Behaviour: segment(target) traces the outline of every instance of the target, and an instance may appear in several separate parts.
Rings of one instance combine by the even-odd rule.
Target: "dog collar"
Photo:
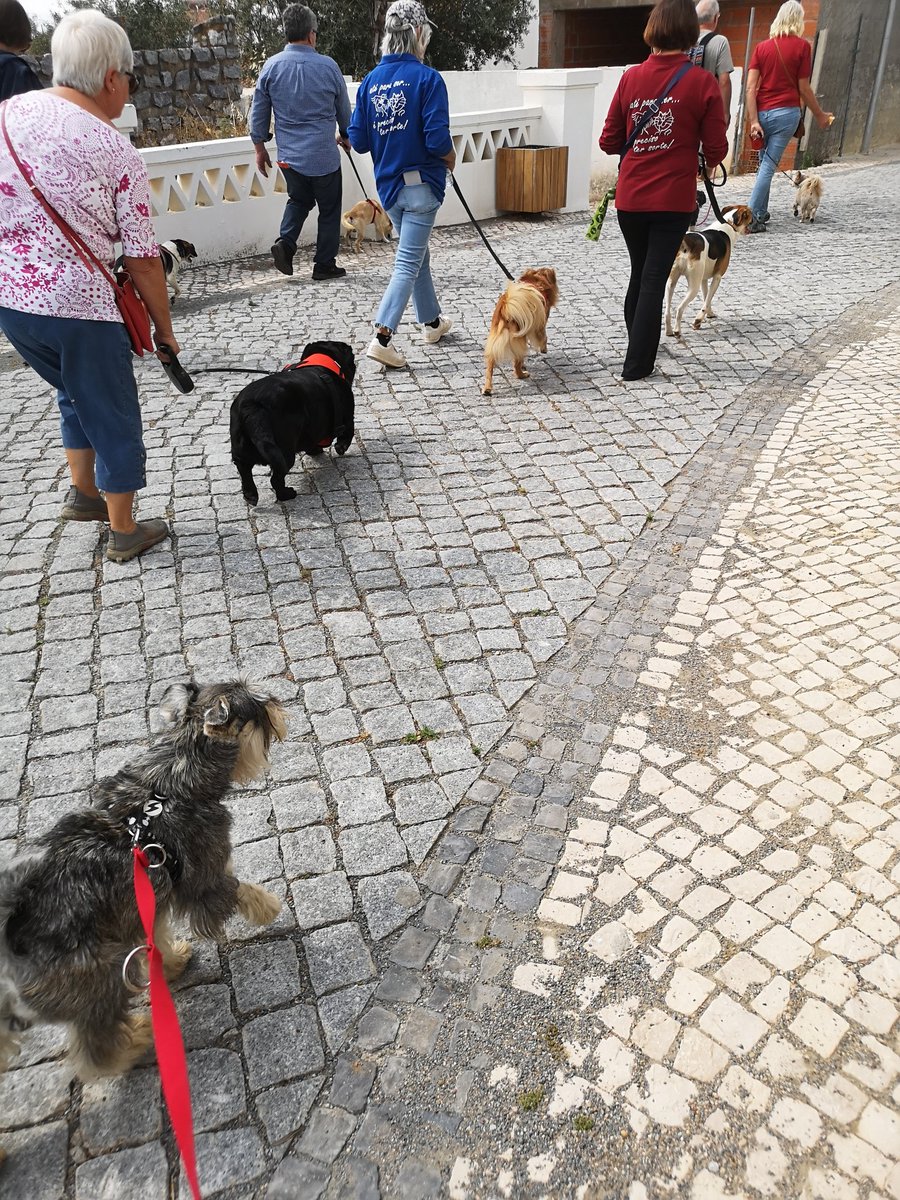
[[[327,355],[319,353],[314,353],[298,363],[288,364],[283,368],[283,371],[293,370],[311,366],[320,366],[339,376],[342,380],[346,380],[344,373],[339,363],[334,359]]]
[[[160,243],[160,249],[164,249],[180,264],[182,260],[177,248],[173,242]]]

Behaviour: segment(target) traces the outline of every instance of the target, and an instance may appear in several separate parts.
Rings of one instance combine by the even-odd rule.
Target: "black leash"
[[[453,188],[470,220],[489,252],[504,274],[506,278],[512,281],[514,277],[495,252],[472,212],[463,194],[455,177],[451,171],[451,179]]]
[[[727,181],[728,175],[723,165],[721,168],[723,177],[720,183],[714,184],[708,172],[704,156],[700,154],[699,159],[703,183],[709,199],[712,210],[718,222],[723,223],[725,219],[719,206],[715,196],[715,188],[724,186]]]
[[[368,200],[368,194],[362,181],[354,160],[351,150],[345,148],[346,153],[363,194],[364,198]]]

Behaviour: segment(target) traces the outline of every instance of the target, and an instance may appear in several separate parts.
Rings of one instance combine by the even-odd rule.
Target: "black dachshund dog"
[[[272,487],[279,502],[296,498],[296,490],[286,486],[285,480],[300,452],[316,457],[333,443],[339,456],[345,454],[354,436],[354,397],[352,389],[356,366],[352,348],[344,342],[318,341],[307,344],[300,361],[250,384],[241,391],[232,403],[230,417],[231,455],[241,479],[242,493],[249,504],[257,505],[259,497],[252,473],[254,465],[269,467]]]

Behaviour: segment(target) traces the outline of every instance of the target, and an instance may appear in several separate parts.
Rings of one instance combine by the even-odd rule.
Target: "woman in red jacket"
[[[709,170],[720,164],[727,152],[726,128],[720,90],[713,74],[693,66],[681,77],[659,105],[659,111],[643,129],[622,160],[616,190],[617,219],[631,258],[631,275],[623,307],[629,342],[622,373],[623,381],[642,379],[653,372],[660,337],[663,300],[668,276],[695,209],[698,155],[701,145]],[[699,25],[692,0],[660,0],[651,13],[643,35],[652,52],[645,62],[624,72],[612,102],[599,143],[608,154],[620,154],[629,136],[647,108],[656,102],[699,38]]]

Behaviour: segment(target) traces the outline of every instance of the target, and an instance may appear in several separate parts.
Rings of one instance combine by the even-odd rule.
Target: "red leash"
[[[197,1174],[190,1091],[184,1044],[174,1003],[164,975],[162,955],[153,938],[156,910],[156,897],[147,869],[149,861],[143,849],[136,845],[133,850],[135,898],[147,941],[151,1014],[163,1095],[194,1200],[202,1200]]]

